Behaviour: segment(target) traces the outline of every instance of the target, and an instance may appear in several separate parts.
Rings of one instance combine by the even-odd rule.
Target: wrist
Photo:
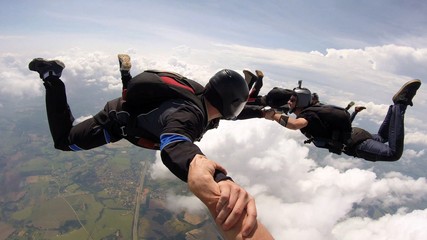
[[[215,170],[215,172],[213,176],[214,181],[218,183],[219,182],[226,180],[230,180],[233,181],[231,177],[228,176],[223,172],[219,170]]]
[[[281,114],[280,113],[276,113],[274,114],[272,120],[273,118],[273,121],[279,122],[281,117]]]
[[[279,116],[278,123],[284,127],[286,127],[287,124],[289,119],[289,116],[288,116],[284,114],[283,114]]]

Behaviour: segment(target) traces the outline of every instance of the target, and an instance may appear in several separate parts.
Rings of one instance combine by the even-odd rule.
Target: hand
[[[208,206],[208,209],[212,204],[212,207],[215,207],[220,196],[220,190],[218,184],[214,181],[213,176],[216,170],[220,170],[226,174],[226,170],[219,164],[213,161],[206,158],[205,156],[197,154],[193,159],[189,167],[188,181],[188,185],[191,191],[204,203]]]
[[[213,178],[215,170],[220,170],[226,174],[226,170],[219,164],[209,159],[202,155],[196,155],[190,164],[188,179],[188,185],[191,191],[206,205],[219,226],[222,226],[223,230],[225,231],[233,229],[234,233],[239,232],[245,237],[251,235],[258,225],[258,223],[256,219],[257,215],[254,199],[241,187],[229,179],[216,183]]]
[[[244,214],[246,214],[246,219],[242,227],[242,235],[245,237],[249,236],[251,232],[255,229],[257,222],[257,213],[255,204],[255,200],[246,191],[231,180],[226,180],[218,183],[221,192],[221,196],[217,204],[216,209],[217,214],[216,221],[218,225],[222,225],[224,231],[226,231],[233,227]]]
[[[276,112],[275,111],[274,109],[268,109],[266,110],[262,110],[264,118],[268,120],[274,120],[274,116]]]

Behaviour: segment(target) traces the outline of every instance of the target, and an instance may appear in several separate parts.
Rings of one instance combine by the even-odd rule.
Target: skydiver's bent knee
[[[369,140],[364,141],[358,145],[355,149],[353,156],[364,159],[370,161],[384,161],[391,162],[399,160],[401,158],[403,151],[403,147],[399,147],[395,149],[391,148],[388,144],[382,143],[371,139],[367,139]]]
[[[93,118],[90,118],[72,127],[69,133],[66,135],[54,140],[55,144],[54,143],[55,148],[64,151],[74,151],[87,150],[95,148],[106,144],[111,142],[115,142],[121,139],[120,138],[114,137],[110,134],[110,132],[97,123]]]

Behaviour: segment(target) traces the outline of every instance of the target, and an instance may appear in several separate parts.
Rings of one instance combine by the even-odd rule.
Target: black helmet
[[[249,95],[249,90],[246,82],[242,76],[236,72],[232,70],[228,69],[223,69],[215,74],[209,81],[205,88],[205,92],[204,94],[206,98],[222,115],[226,119],[235,119],[240,113],[245,105]]]
[[[311,102],[312,98],[312,95],[309,89],[305,88],[301,88],[302,80],[299,80],[298,84],[300,85],[298,87],[293,89],[294,93],[293,95],[294,95],[297,97],[296,108],[304,108],[309,106]]]
[[[289,98],[292,96],[293,92],[292,90],[288,89],[281,88],[277,87],[275,87],[267,93],[266,98],[266,104],[271,107],[274,108],[280,108],[285,105],[287,105]]]

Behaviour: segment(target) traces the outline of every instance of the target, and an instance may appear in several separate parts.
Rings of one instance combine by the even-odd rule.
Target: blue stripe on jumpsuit
[[[160,150],[161,150],[169,144],[175,142],[182,141],[186,141],[193,142],[187,137],[182,135],[176,134],[162,134],[160,137]]]
[[[107,144],[111,142],[111,138],[110,135],[107,130],[103,129],[104,137],[104,139]],[[85,150],[83,149],[76,144],[71,144],[73,145],[69,145],[69,148],[73,151],[78,151]]]

